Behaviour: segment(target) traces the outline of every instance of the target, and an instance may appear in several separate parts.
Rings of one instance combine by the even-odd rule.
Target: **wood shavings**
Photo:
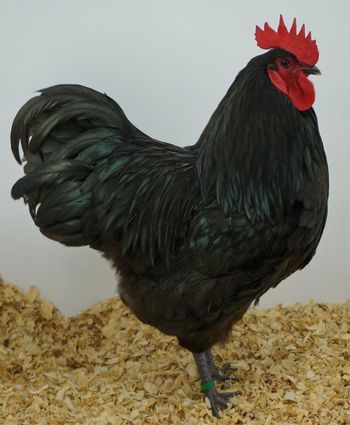
[[[230,344],[215,350],[216,361],[220,364],[230,361],[235,370],[235,376],[241,380],[219,385],[226,391],[241,389],[242,395],[234,399],[230,409],[222,413],[220,422],[211,416],[209,405],[204,402],[199,387],[198,377],[191,354],[178,346],[176,340],[140,323],[122,304],[117,297],[91,307],[76,317],[64,318],[50,301],[40,299],[38,290],[33,286],[25,296],[17,287],[0,282],[0,423],[7,425],[61,425],[70,424],[115,425],[127,424],[144,425],[186,424],[201,425],[215,423],[225,424],[318,425],[350,425],[350,302],[337,305],[311,302],[306,305],[297,304],[288,308],[280,306],[269,310],[251,309],[234,329]]]

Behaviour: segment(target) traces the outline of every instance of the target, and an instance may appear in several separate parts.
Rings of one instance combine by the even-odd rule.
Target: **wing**
[[[96,240],[97,244],[108,245],[120,241],[122,255],[139,253],[153,263],[155,256],[160,256],[167,261],[170,254],[174,251],[177,242],[183,239],[186,233],[188,224],[193,215],[199,200],[199,191],[196,181],[194,164],[196,159],[190,151],[169,144],[153,141],[138,139],[131,143],[127,143],[96,168],[98,183],[95,189],[93,201],[94,220],[98,223],[97,228],[98,236]],[[131,145],[134,152],[130,154]],[[128,152],[125,156],[123,149]]]

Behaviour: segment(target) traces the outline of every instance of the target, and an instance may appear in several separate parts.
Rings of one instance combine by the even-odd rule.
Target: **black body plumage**
[[[20,111],[14,121],[11,135],[12,147],[15,157],[20,160],[19,143],[24,151],[26,175],[13,186],[12,193],[13,198],[23,197],[28,203],[34,222],[46,236],[70,246],[88,245],[102,252],[114,265],[120,275],[120,293],[123,300],[139,318],[166,333],[177,336],[181,345],[193,352],[202,352],[218,342],[226,340],[233,325],[262,294],[308,263],[314,254],[324,227],[327,213],[328,179],[327,165],[314,111],[298,112],[284,94],[276,90],[268,79],[265,69],[282,51],[274,49],[251,60],[239,74],[218,107],[195,145],[183,148],[160,142],[147,136],[130,123],[118,105],[107,96],[78,85],[61,85],[42,90],[41,95],[30,100]]]

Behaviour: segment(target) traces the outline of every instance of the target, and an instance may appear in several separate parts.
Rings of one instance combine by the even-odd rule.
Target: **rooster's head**
[[[267,65],[267,73],[271,82],[278,90],[287,95],[294,106],[300,111],[304,111],[308,109],[313,105],[315,98],[315,93],[313,83],[307,78],[311,74],[320,74],[319,69],[314,65],[318,62],[319,54],[315,40],[311,39],[311,31],[305,36],[305,26],[303,25],[298,34],[295,18],[289,32],[281,14],[279,25],[276,32],[266,22],[263,29],[257,26],[255,35],[258,46],[264,49],[275,49],[276,53],[273,57],[273,62]]]

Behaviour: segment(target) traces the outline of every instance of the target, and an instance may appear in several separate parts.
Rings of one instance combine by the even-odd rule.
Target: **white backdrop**
[[[115,275],[105,260],[89,248],[67,248],[43,237],[33,224],[26,207],[10,198],[11,185],[23,174],[10,153],[9,131],[12,121],[17,111],[35,90],[58,83],[80,83],[105,92],[118,101],[128,116],[140,129],[158,139],[181,145],[191,144],[196,141],[211,114],[238,72],[254,56],[263,52],[256,47],[254,36],[255,24],[262,25],[267,19],[275,28],[281,11],[289,25],[294,15],[311,30],[320,48],[319,66],[323,74],[321,78],[314,78],[317,94],[315,107],[329,160],[331,183],[329,220],[316,256],[309,267],[298,273],[264,296],[261,306],[272,306],[279,302],[289,304],[295,301],[306,302],[310,297],[325,302],[340,302],[350,296],[350,207],[349,203],[350,165],[349,42],[350,2],[346,0],[333,2],[314,0],[273,1],[191,0],[160,0],[136,1],[42,0],[20,1],[0,0],[0,170],[1,174],[0,185],[0,272],[6,280],[16,283],[26,290],[33,283],[66,314],[73,314],[96,301],[115,294]]]

